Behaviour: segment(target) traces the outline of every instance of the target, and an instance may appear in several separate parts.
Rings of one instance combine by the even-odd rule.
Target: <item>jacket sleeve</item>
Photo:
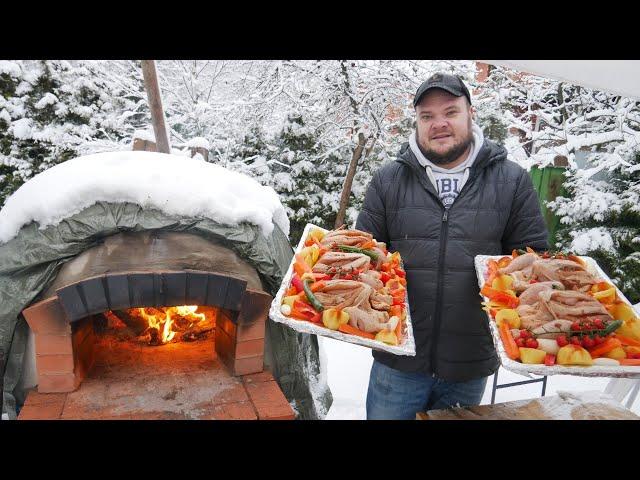
[[[520,176],[510,214],[502,239],[502,246],[503,254],[510,254],[513,249],[523,249],[528,246],[537,251],[543,251],[548,249],[548,231],[539,205],[538,196],[528,173],[523,169]]]
[[[386,222],[386,210],[379,176],[379,172],[376,172],[373,177],[367,189],[363,205],[356,222],[356,229],[371,233],[376,240],[387,244],[388,249],[389,239]]]

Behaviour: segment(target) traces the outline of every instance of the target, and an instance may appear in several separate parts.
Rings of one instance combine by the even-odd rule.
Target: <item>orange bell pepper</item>
[[[284,296],[292,296],[297,294],[298,293],[299,293],[295,286],[292,286],[286,291]]]
[[[640,341],[634,339],[629,337],[616,334],[616,338],[620,341],[623,346],[636,346],[640,347]]]
[[[497,261],[499,269],[500,268],[504,268],[508,266],[511,263],[512,259],[511,257],[506,256],[501,258]]]
[[[612,337],[608,337],[604,342],[598,345],[591,349],[588,349],[589,353],[593,358],[604,355],[615,348],[623,346],[622,345],[621,341],[616,338]]]
[[[403,320],[402,322],[401,316],[397,317],[400,319],[397,324],[396,326],[395,333],[399,343],[401,343],[402,333],[403,333],[402,330]]]
[[[296,274],[297,273],[301,278],[304,273],[313,273],[311,268],[300,254],[296,254],[294,263],[293,268]]]
[[[501,291],[494,289],[489,284],[485,284],[481,289],[480,293],[492,301],[500,303],[505,305],[510,308],[515,309],[519,304],[519,300],[518,298]]]
[[[348,324],[343,324],[338,327],[338,330],[341,332],[366,338],[375,339],[375,335],[368,332],[363,331]]]
[[[494,260],[489,260],[487,264],[488,269],[487,272],[487,276],[486,281],[490,286],[491,284],[498,274],[498,263]]]
[[[512,335],[507,322],[502,322],[499,327],[499,331],[501,339],[508,357],[513,360],[516,360],[520,358],[520,352],[518,347]]]
[[[627,366],[640,366],[640,359],[638,358],[624,358],[618,360],[620,364],[620,365]]]

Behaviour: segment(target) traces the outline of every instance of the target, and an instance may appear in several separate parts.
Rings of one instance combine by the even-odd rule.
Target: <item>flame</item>
[[[141,317],[146,320],[150,329],[154,329],[159,333],[162,343],[170,342],[176,336],[175,326],[175,322],[172,317],[177,316],[181,317],[190,321],[189,327],[197,323],[206,319],[205,313],[196,313],[198,306],[174,306],[176,307],[154,308],[135,308],[129,310],[130,314],[136,316]]]

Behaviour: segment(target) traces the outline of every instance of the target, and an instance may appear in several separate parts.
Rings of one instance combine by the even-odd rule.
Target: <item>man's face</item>
[[[416,108],[416,127],[417,142],[426,158],[436,164],[445,165],[453,162],[466,152],[473,140],[472,131],[472,110],[465,96],[457,97],[441,89],[433,89],[425,94]]]

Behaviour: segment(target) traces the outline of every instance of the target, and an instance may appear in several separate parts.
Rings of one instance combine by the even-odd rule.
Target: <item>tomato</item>
[[[568,345],[569,343],[565,335],[558,335],[560,336],[556,337],[556,342],[560,348],[561,347]]]
[[[535,349],[538,348],[539,345],[537,341],[533,338],[527,338],[525,342],[526,347]]]
[[[405,276],[406,278],[406,274],[404,270],[397,268],[395,269],[394,269],[396,274],[400,277],[404,278]]]
[[[555,355],[551,354],[548,354],[545,356],[544,363],[547,366],[551,366],[555,365],[555,361],[556,359]]]
[[[520,335],[519,333],[520,338],[526,339],[531,337],[532,335],[528,330],[524,329],[525,330],[520,330]]]
[[[582,339],[582,346],[587,349],[591,348],[595,346],[595,340],[587,336]]]
[[[577,336],[572,336],[570,339],[570,343],[579,346],[581,346],[581,341],[579,337]]]
[[[597,318],[593,321],[595,328],[600,329],[601,329],[605,328],[602,319],[598,318]]]
[[[387,272],[386,272],[382,272],[381,274],[381,278],[380,278],[384,285],[385,284],[392,278]]]
[[[524,338],[520,337],[515,340],[515,341],[518,347],[525,347],[526,345],[526,341]]]
[[[580,331],[581,329],[581,327],[579,323],[577,322],[573,322],[571,325],[570,329],[573,331]]]
[[[605,340],[604,338],[597,334],[595,334],[593,338],[594,341],[596,345],[598,345],[602,344]]]

